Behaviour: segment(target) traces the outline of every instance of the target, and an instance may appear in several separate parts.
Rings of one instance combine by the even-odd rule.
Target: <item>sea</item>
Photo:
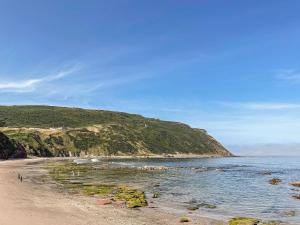
[[[96,182],[124,184],[142,188],[145,192],[149,201],[153,201],[164,210],[170,210],[185,213],[190,206],[199,206],[199,209],[193,211],[193,215],[206,216],[216,218],[227,218],[240,216],[247,217],[253,217],[265,220],[278,220],[295,224],[300,224],[300,200],[293,197],[294,196],[300,195],[300,187],[290,186],[290,182],[300,181],[300,157],[277,157],[237,157],[215,158],[191,158],[187,159],[179,158],[164,158],[156,159],[152,158],[120,159],[108,159],[91,162],[91,167],[97,167],[97,165],[106,164],[113,168],[120,168],[98,172],[92,169],[87,179]],[[276,185],[269,184],[269,179],[278,178],[282,181]],[[152,167],[162,169],[147,170]],[[152,199],[156,192],[158,198]],[[137,170],[131,168],[141,168]]]

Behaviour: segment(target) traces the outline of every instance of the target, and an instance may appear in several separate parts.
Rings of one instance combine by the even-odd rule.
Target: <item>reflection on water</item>
[[[199,203],[198,205],[207,206],[200,208],[201,212],[213,213],[221,214],[225,216],[249,216],[267,219],[273,219],[292,222],[300,222],[300,201],[291,197],[296,194],[300,194],[300,188],[291,187],[288,183],[294,181],[300,181],[300,157],[238,157],[236,158],[217,158],[195,159],[125,159],[103,160],[99,162],[90,164],[93,167],[102,167],[106,165],[110,168],[114,167],[119,169],[92,170],[83,177],[76,178],[91,182],[118,183],[128,184],[144,188],[147,195],[151,198],[154,193],[159,193],[159,198],[155,201],[172,203],[172,207],[177,208],[182,208],[191,203]],[[131,169],[137,167],[142,167],[145,166],[160,166],[169,167],[169,170],[156,170],[152,171]],[[268,180],[275,177],[283,181],[278,185],[270,185]],[[288,211],[296,211],[296,216],[289,216],[284,215]],[[193,213],[200,212],[199,210]]]

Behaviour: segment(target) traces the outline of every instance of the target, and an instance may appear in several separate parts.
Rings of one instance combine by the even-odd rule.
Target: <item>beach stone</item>
[[[97,205],[107,205],[112,203],[113,202],[109,199],[98,199],[96,202]]]
[[[298,182],[290,182],[289,185],[296,187],[300,187],[300,181],[296,181]]]
[[[272,185],[277,185],[282,182],[282,180],[278,178],[273,178],[269,180],[269,183]]]

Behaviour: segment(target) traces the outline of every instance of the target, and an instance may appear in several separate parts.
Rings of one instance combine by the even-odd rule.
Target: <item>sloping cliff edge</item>
[[[77,108],[73,108],[50,106],[0,106],[0,131],[16,142],[21,144],[25,148],[28,155],[48,157],[55,156],[78,156],[83,155],[106,156],[143,156],[160,155],[164,156],[185,154],[183,155],[196,155],[231,156],[233,155],[203,129],[192,128],[186,124],[143,117],[139,115],[101,110],[90,110]]]

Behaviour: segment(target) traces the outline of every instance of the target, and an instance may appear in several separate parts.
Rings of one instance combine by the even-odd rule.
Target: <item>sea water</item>
[[[184,211],[192,203],[198,203],[204,205],[216,206],[217,207],[201,208],[192,213],[220,217],[246,216],[270,220],[278,220],[300,224],[300,201],[292,196],[300,194],[300,188],[289,185],[290,182],[296,181],[300,181],[300,157],[231,157],[229,158],[203,158],[181,159],[170,158],[158,159],[124,159],[102,160],[92,166],[96,166],[105,163],[112,167],[120,167],[124,169],[110,170],[105,170],[105,172],[94,172],[89,175],[89,180],[99,181],[107,183],[122,183],[143,188],[146,192],[148,199],[152,198],[153,193],[159,193],[159,198],[155,200],[158,204],[167,209]],[[142,168],[145,166],[154,166],[167,167],[167,170],[128,170],[125,168]],[[283,181],[277,185],[270,185],[269,180],[273,178],[278,178]],[[295,211],[296,215],[292,216],[285,215],[290,211]]]

